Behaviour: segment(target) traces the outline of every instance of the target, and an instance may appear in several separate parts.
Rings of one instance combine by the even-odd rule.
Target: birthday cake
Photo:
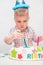
[[[16,48],[12,48],[10,52],[10,56],[12,59],[19,60],[38,60],[43,59],[43,47],[39,46],[30,46],[32,47],[29,46],[27,47],[22,47]]]

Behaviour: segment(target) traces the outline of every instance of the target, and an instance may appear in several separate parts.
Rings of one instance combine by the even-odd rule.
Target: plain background
[[[9,45],[5,44],[4,39],[6,35],[8,35],[10,29],[14,26],[15,26],[15,24],[13,16],[13,12],[12,8],[15,4],[15,0],[0,0],[0,52],[3,53],[1,52],[5,53],[10,51],[9,50],[13,47],[13,43],[12,45]],[[43,33],[43,0],[25,0],[28,5],[30,5],[30,10],[29,8],[30,13],[30,17],[29,26],[31,26],[35,31],[37,35],[42,35]],[[41,42],[41,45],[43,45],[43,42]],[[21,2],[23,0],[18,0]]]

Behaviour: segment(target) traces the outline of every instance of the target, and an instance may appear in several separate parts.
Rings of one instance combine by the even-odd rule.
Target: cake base
[[[31,46],[33,47],[22,47],[16,48],[12,48],[10,52],[10,59],[15,60],[28,60],[26,61],[33,60],[43,60],[43,47],[39,46],[34,46],[36,47]]]

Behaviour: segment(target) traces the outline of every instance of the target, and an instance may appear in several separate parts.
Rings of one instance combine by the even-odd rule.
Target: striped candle
[[[37,46],[39,46],[39,42],[40,40],[38,35],[37,42]]]
[[[26,38],[24,38],[24,44],[27,48],[26,39]]]

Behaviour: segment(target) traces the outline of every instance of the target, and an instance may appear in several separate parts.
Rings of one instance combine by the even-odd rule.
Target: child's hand
[[[24,35],[19,31],[21,30],[16,30],[13,35],[14,35],[14,39],[18,38],[19,39],[24,37]]]
[[[21,34],[20,30],[16,30],[13,34],[8,36],[8,37],[5,38],[5,42],[8,44],[10,44],[14,41],[13,40],[18,38],[19,39],[24,37],[22,33]]]
[[[42,35],[38,37],[37,36],[36,42],[38,42],[43,41],[43,35]]]
[[[40,36],[40,41],[43,41],[43,35]]]

